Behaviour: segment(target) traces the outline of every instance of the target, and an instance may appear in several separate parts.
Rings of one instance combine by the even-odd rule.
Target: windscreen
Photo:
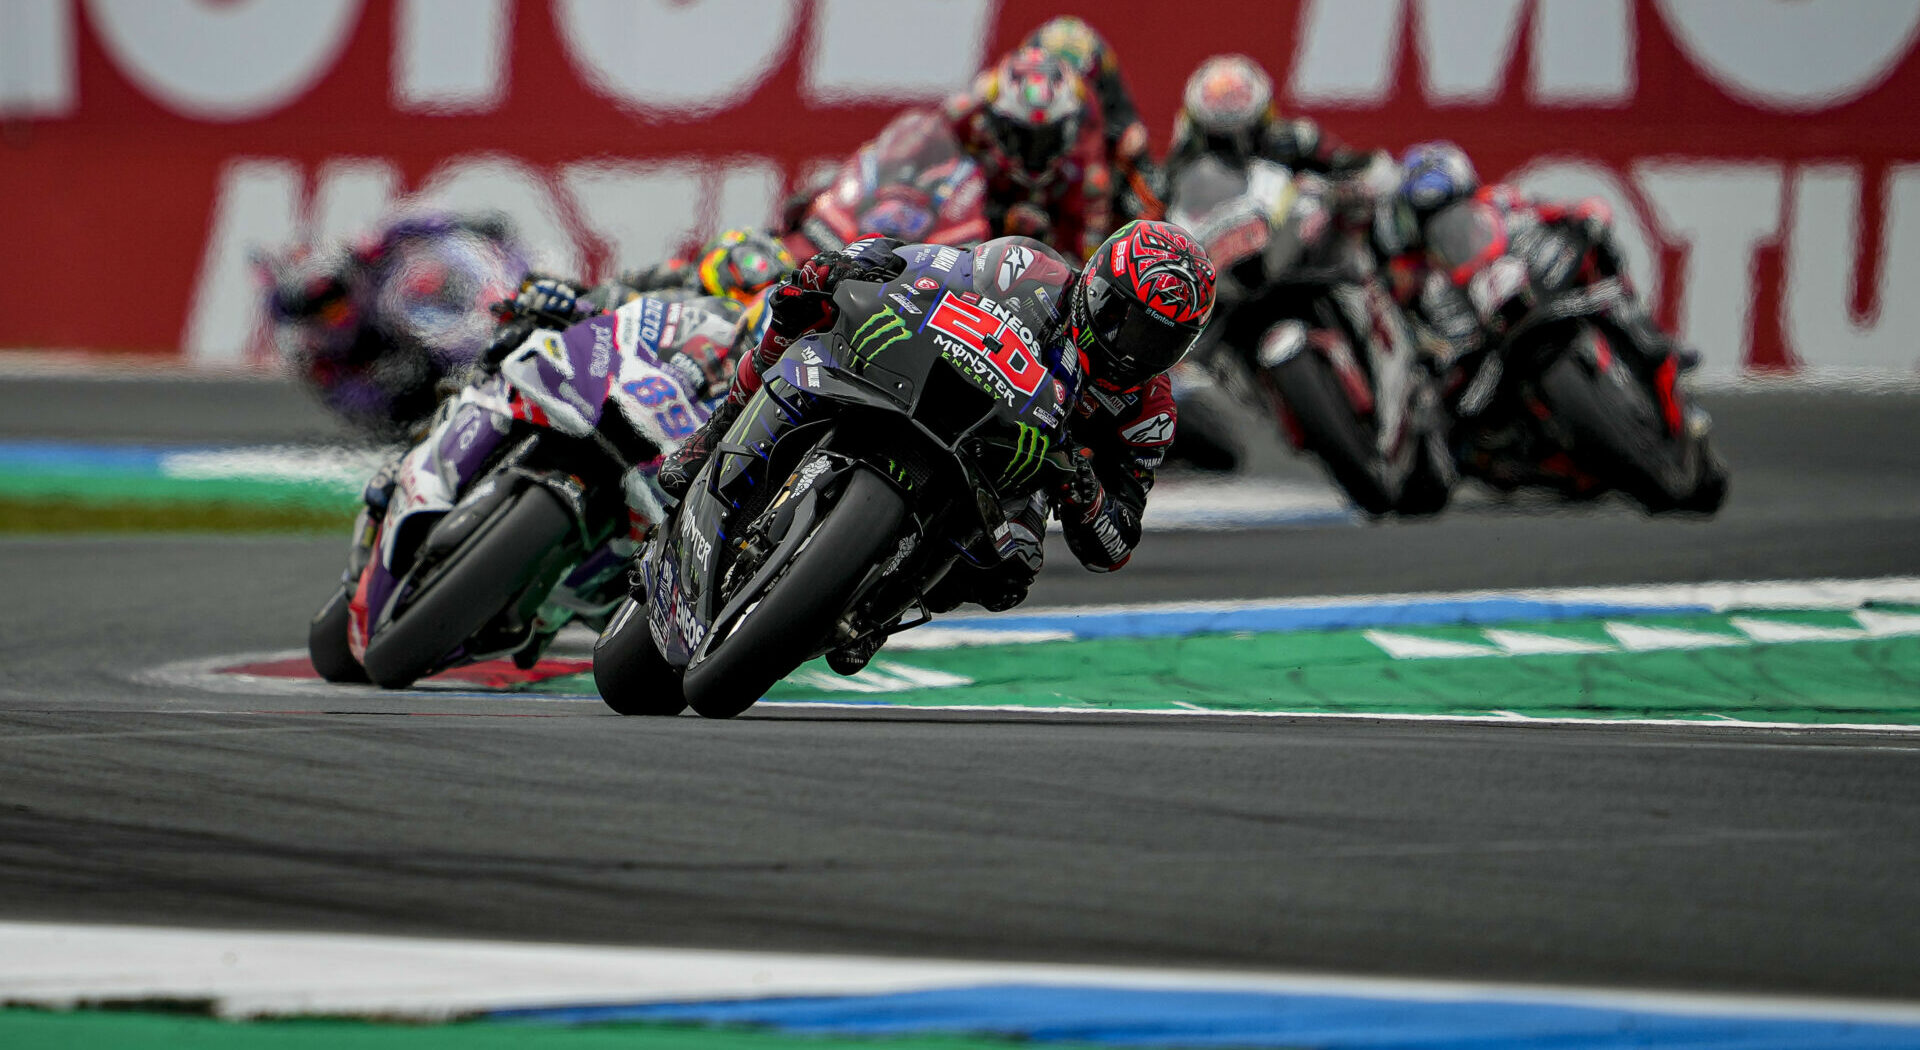
[[[1449,271],[1483,261],[1504,251],[1506,243],[1506,233],[1503,220],[1494,208],[1482,202],[1463,199],[1443,209],[1428,220],[1426,228],[1429,255],[1435,264]]]

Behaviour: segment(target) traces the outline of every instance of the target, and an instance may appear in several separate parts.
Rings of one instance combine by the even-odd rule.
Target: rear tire
[[[1611,368],[1627,370],[1620,373],[1599,372],[1578,353],[1567,352],[1551,363],[1540,378],[1540,393],[1553,417],[1559,420],[1571,439],[1570,453],[1583,470],[1641,503],[1650,513],[1675,509],[1699,487],[1702,463],[1686,454],[1686,445],[1670,434],[1652,398],[1629,367],[1616,357]],[[1594,337],[1589,329],[1581,338]]]
[[[487,624],[531,583],[545,556],[575,528],[573,518],[552,493],[534,484],[515,497],[476,538],[450,556],[458,562],[368,642],[363,663],[372,682],[386,689],[405,688],[437,666],[448,654]]]
[[[324,681],[340,684],[353,683],[364,684],[370,680],[365,669],[351,653],[348,638],[350,611],[350,593],[343,587],[337,589],[310,622],[309,635],[309,656],[314,669]]]
[[[1416,452],[1414,465],[1405,482],[1394,510],[1402,516],[1433,516],[1444,510],[1450,500],[1451,486],[1449,480],[1432,461],[1428,450],[1423,448]]]
[[[593,672],[596,687],[605,705],[622,716],[675,716],[688,707],[678,670],[667,663],[652,638],[647,610],[630,599],[594,645]]]
[[[1284,404],[1299,426],[1305,448],[1316,454],[1332,478],[1354,504],[1369,515],[1380,516],[1395,510],[1395,497],[1387,489],[1380,474],[1372,427],[1358,416],[1328,361],[1313,351],[1304,351],[1267,370]]]
[[[903,498],[888,482],[869,469],[856,467],[837,502],[819,520],[783,573],[709,655],[684,673],[684,695],[694,710],[707,718],[730,718],[752,706],[770,688],[817,650],[867,574],[898,541],[898,531],[909,510]]]

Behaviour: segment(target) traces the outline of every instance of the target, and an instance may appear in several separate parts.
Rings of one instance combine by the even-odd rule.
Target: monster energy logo
[[[879,353],[894,343],[909,337],[910,332],[900,318],[890,310],[883,310],[870,318],[853,334],[851,345],[855,359],[864,358],[865,363],[871,363]]]
[[[1002,475],[1002,479],[1008,483],[1017,483],[1029,480],[1038,472],[1050,445],[1050,438],[1039,429],[1023,423],[1019,425],[1019,437],[1015,449]]]

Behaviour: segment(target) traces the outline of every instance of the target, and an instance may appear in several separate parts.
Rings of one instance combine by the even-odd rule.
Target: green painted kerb
[[[1859,632],[1848,614],[1826,611],[1761,612],[1495,624],[1491,628],[1609,648],[1600,652],[1395,659],[1362,631],[1293,632],[1077,641],[882,654],[851,684],[815,663],[774,688],[768,699],[882,703],[905,706],[1002,706],[1098,710],[1425,715],[1605,719],[1688,719],[1807,723],[1920,724],[1920,635],[1757,644],[1730,625],[1734,617]],[[1727,639],[1717,647],[1627,652],[1607,629],[1607,623],[1697,632]],[[1394,629],[1394,635],[1487,648],[1487,627]],[[590,676],[582,676],[535,688],[593,694]]]

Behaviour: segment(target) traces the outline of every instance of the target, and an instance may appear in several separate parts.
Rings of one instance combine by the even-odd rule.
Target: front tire
[[[1358,416],[1328,361],[1315,352],[1305,351],[1268,369],[1268,374],[1285,406],[1299,426],[1305,448],[1317,455],[1333,480],[1362,511],[1377,517],[1395,510],[1396,498],[1385,484],[1375,446],[1373,428]]]
[[[622,716],[675,716],[687,708],[679,672],[665,661],[653,639],[646,608],[629,599],[596,643],[593,653],[593,674],[598,693],[609,708]]]
[[[386,689],[405,688],[435,668],[447,655],[493,619],[531,583],[545,557],[575,528],[572,517],[552,493],[535,484],[519,493],[476,538],[450,556],[456,563],[368,642],[363,663],[372,682]]]
[[[868,468],[854,468],[838,501],[819,519],[783,573],[741,617],[729,635],[684,674],[685,699],[696,712],[710,718],[731,718],[752,706],[773,685],[792,672],[821,645],[869,571],[898,540],[898,532],[909,511],[905,500],[889,483]]]
[[[1577,349],[1555,359],[1541,375],[1539,386],[1541,396],[1570,439],[1570,453],[1583,470],[1639,502],[1649,512],[1671,511],[1694,494],[1701,484],[1703,462],[1685,440],[1671,435],[1652,398],[1635,372],[1616,356],[1604,368],[1587,360]],[[1581,339],[1599,338],[1598,333],[1586,328]]]
[[[353,656],[348,642],[350,592],[344,587],[336,589],[328,601],[310,621],[309,636],[309,655],[313,667],[324,681],[339,684],[364,684],[370,680],[364,667]]]

